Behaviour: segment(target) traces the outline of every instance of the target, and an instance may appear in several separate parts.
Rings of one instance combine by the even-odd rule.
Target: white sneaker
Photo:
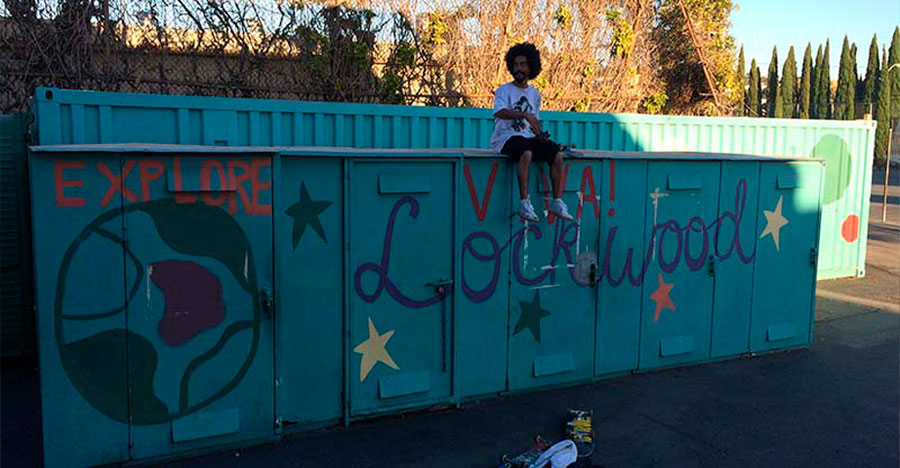
[[[549,212],[553,214],[559,218],[567,221],[571,221],[574,219],[568,211],[566,205],[562,199],[554,199],[551,205]]]
[[[520,204],[519,215],[523,221],[528,221],[535,222],[540,221],[529,198],[521,199]]]

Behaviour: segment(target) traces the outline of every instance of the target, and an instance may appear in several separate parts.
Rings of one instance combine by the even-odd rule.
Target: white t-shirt
[[[541,98],[539,91],[533,87],[529,86],[523,90],[512,83],[502,85],[496,90],[494,100],[494,113],[504,109],[527,112],[539,117]],[[527,120],[523,119],[512,120],[495,118],[495,125],[491,140],[491,146],[494,151],[499,153],[508,139],[513,136],[522,136],[530,138],[536,136]]]

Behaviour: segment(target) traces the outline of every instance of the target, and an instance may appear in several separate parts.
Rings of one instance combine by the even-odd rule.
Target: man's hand
[[[518,111],[510,109],[502,109],[494,114],[496,118],[513,120],[522,119],[528,121],[535,135],[539,135],[542,131],[542,126],[540,120],[537,119],[536,116],[530,113]]]
[[[530,113],[524,113],[524,117],[529,123],[533,132],[537,136],[542,133],[542,126],[540,120],[537,119],[536,116]]]

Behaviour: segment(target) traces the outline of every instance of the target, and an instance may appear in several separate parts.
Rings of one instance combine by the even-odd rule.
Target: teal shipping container
[[[36,115],[37,142],[41,145],[78,144],[146,143],[230,146],[324,146],[363,148],[488,148],[494,120],[489,109],[436,108],[363,104],[266,100],[94,92],[39,88],[32,108]],[[542,112],[543,124],[557,142],[588,150],[705,152],[822,159],[826,161],[820,242],[819,279],[865,276],[865,263],[875,122],[757,118],[665,116],[555,112]]]
[[[304,430],[413,409],[602,379],[610,376],[808,345],[811,341],[825,165],[821,160],[717,154],[584,151],[564,161],[564,198],[577,217],[571,223],[542,213],[540,222],[524,223],[512,215],[518,202],[514,163],[484,150],[232,146],[148,144],[43,145],[31,148],[30,165],[45,464],[66,467],[167,458],[273,439],[288,430]],[[548,207],[548,170],[534,164],[530,178],[531,197],[539,207]]]

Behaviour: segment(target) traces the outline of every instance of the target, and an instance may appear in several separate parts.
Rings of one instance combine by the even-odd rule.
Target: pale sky
[[[738,48],[743,44],[746,61],[745,66],[748,71],[751,60],[755,58],[762,74],[765,75],[768,69],[773,47],[777,45],[780,74],[789,48],[794,45],[799,74],[807,42],[812,44],[813,61],[819,44],[824,46],[826,39],[830,39],[831,46],[829,62],[831,79],[836,80],[837,76],[843,39],[846,34],[851,44],[856,42],[858,74],[862,77],[865,73],[868,61],[868,53],[873,34],[877,34],[879,47],[889,47],[894,28],[900,24],[900,0],[734,0],[739,8],[731,15],[732,29]]]

